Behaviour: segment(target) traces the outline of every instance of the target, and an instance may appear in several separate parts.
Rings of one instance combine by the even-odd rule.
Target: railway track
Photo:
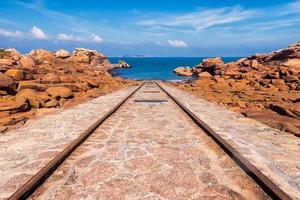
[[[136,103],[164,103],[170,101],[174,102],[185,113],[190,117],[195,124],[199,127],[217,143],[253,180],[262,188],[264,192],[274,199],[293,199],[267,177],[231,146],[216,133],[183,104],[171,94],[162,87],[160,83],[156,82],[148,81],[142,84],[111,110],[103,116],[80,136],[70,144],[58,155],[43,168],[34,176],[17,190],[9,199],[25,199],[31,196],[72,153],[78,148],[92,135],[95,130],[100,129],[102,124],[115,113],[120,108],[143,87],[145,87],[144,94],[152,95],[163,92],[171,99],[153,99],[149,98],[145,99],[137,99],[133,101]],[[156,88],[160,88],[159,92]]]

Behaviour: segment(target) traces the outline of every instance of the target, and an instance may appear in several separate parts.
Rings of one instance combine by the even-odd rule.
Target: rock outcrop
[[[258,54],[229,63],[224,63],[221,58],[211,58],[205,59],[199,64],[191,68],[177,68],[176,70],[182,75],[189,75],[193,74],[198,76],[198,79],[191,84],[177,85],[182,89],[191,91],[207,99],[229,107],[233,110],[243,113],[247,116],[255,118],[276,128],[287,131],[300,136],[300,122],[299,113],[300,91],[300,41],[284,49],[266,54]]]
[[[130,68],[131,66],[127,63],[125,61],[119,60],[117,64],[115,64],[115,68]]]
[[[33,112],[37,109],[42,108],[51,108],[78,102],[90,97],[97,97],[115,89],[118,89],[132,83],[134,81],[124,80],[118,78],[114,78],[107,72],[116,66],[111,64],[104,55],[96,51],[82,48],[76,48],[70,56],[68,51],[61,49],[53,53],[49,51],[40,49],[32,50],[28,55],[22,55],[15,49],[0,50],[0,115],[2,119],[0,121],[0,130],[4,130],[1,126],[15,124],[11,120],[16,113],[28,111]],[[28,117],[25,112],[22,119],[26,120]]]
[[[173,72],[181,76],[191,76],[195,73],[194,72],[190,67],[179,67],[175,69],[174,70]]]
[[[55,54],[56,58],[60,58],[64,59],[70,57],[70,53],[68,51],[61,49],[60,49],[56,51]]]

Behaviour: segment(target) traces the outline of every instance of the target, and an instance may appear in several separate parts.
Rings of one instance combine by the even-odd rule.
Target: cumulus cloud
[[[0,36],[10,38],[20,38],[22,37],[22,33],[19,31],[18,30],[14,32],[1,29],[0,30]]]
[[[184,47],[188,47],[187,43],[185,41],[181,40],[167,40],[168,44],[173,47],[177,47],[180,48]]]
[[[91,34],[92,40],[93,42],[98,43],[102,43],[103,41],[103,39],[99,36],[95,34]]]
[[[58,33],[57,39],[63,41],[75,41],[82,42],[85,41],[81,38],[76,36],[74,36],[70,34],[68,34],[60,33],[59,35]]]
[[[35,26],[31,29],[31,32],[34,38],[41,40],[44,40],[49,38],[41,29]]]

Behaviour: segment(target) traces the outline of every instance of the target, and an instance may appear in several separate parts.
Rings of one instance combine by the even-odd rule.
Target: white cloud
[[[167,40],[167,42],[168,42],[170,46],[175,47],[181,48],[184,47],[188,47],[187,43],[185,41],[181,40]]]
[[[102,43],[103,41],[103,39],[99,36],[95,34],[91,34],[92,40],[93,42],[98,43]]]
[[[58,33],[57,39],[60,40],[66,41],[70,41],[74,40],[74,36],[61,33],[59,35]]]
[[[19,31],[18,30],[14,32],[1,29],[0,30],[0,36],[10,38],[20,38],[24,35]]]
[[[233,7],[227,7],[215,9],[201,9],[195,12],[173,15],[165,15],[161,17],[148,19],[139,21],[138,25],[146,26],[157,29],[161,29],[167,31],[180,30],[197,32],[204,29],[214,26],[228,24],[250,18],[254,16],[255,12],[254,10],[245,10],[238,6]]]
[[[81,37],[74,36],[70,34],[68,34],[60,33],[59,35],[58,33],[57,39],[63,41],[71,41],[84,42],[84,39],[80,38]]]
[[[49,38],[41,29],[35,26],[34,26],[31,31],[32,34],[34,38],[41,40],[44,40]]]

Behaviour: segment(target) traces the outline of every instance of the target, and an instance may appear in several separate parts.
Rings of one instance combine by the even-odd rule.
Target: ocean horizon
[[[126,62],[131,65],[131,68],[122,69],[124,68],[116,69],[115,68],[112,72],[115,76],[119,76],[123,78],[135,80],[151,80],[174,81],[193,80],[196,78],[192,76],[180,76],[174,73],[173,70],[178,67],[182,66],[187,67],[192,67],[202,62],[202,60],[210,57],[150,57],[110,57],[108,58],[111,63],[116,63],[120,60],[124,60]],[[222,60],[226,63],[230,62],[235,61],[242,57],[222,57]]]

